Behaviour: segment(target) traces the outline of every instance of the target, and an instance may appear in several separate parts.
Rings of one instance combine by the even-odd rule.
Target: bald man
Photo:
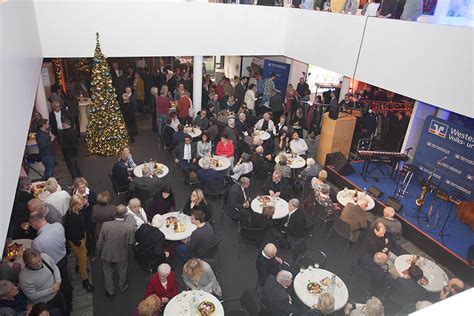
[[[257,256],[256,265],[257,270],[258,274],[258,284],[263,287],[269,275],[274,275],[275,277],[281,269],[280,265],[284,262],[282,259],[276,256],[277,252],[276,246],[272,243],[267,243],[261,253]]]
[[[386,207],[383,211],[384,216],[378,218],[374,221],[373,226],[374,226],[378,223],[382,223],[386,226],[387,233],[389,233],[391,238],[397,238],[401,235],[402,231],[402,226],[399,220],[395,218],[395,214],[396,214],[395,210],[391,207]]]
[[[369,276],[371,293],[375,295],[383,289],[385,285],[386,271],[387,269],[388,255],[382,252],[377,252],[372,256],[364,255],[357,260],[358,266]]]
[[[51,224],[56,222],[61,223],[63,219],[61,214],[56,208],[51,205],[47,204],[41,200],[36,198],[35,198],[28,201],[27,206],[28,209],[30,213],[38,212],[42,213],[47,222]]]

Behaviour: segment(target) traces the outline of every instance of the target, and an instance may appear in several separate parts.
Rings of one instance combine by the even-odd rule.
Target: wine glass
[[[319,263],[317,262],[315,262],[314,267],[315,269],[319,269]]]

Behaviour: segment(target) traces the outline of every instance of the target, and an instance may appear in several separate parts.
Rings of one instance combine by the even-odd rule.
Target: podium
[[[333,120],[329,118],[329,113],[325,113],[323,116],[319,145],[316,156],[316,160],[320,165],[324,166],[325,164],[327,154],[340,151],[346,159],[348,159],[356,123],[356,117],[345,113],[340,112],[337,120]]]

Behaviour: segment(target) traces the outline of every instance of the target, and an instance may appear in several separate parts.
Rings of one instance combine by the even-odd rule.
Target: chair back
[[[258,246],[260,246],[264,239],[266,233],[266,229],[264,228],[257,228],[247,227],[241,223],[239,221],[239,228],[238,228],[241,241]]]
[[[151,273],[155,272],[160,262],[159,260],[151,261],[148,259],[148,255],[140,250],[137,246],[134,246],[133,248],[135,260],[138,266],[142,269]]]
[[[223,239],[222,237],[218,239],[208,248],[208,251],[204,254],[202,259],[210,259],[215,260],[217,256],[218,252],[218,248],[221,243]]]
[[[311,236],[312,236],[313,231],[314,227],[314,223],[310,222],[307,218],[306,221],[306,223],[304,228],[303,231],[303,237],[307,238]]]
[[[292,252],[293,260],[296,261],[300,255],[304,253],[306,251],[307,247],[307,239],[305,238],[301,238],[294,244],[291,250]]]
[[[303,186],[302,199],[303,201],[307,200],[310,195],[310,194],[314,194],[314,190],[311,183],[313,176],[312,178],[311,176],[306,179],[304,184]]]
[[[146,213],[151,212],[151,207],[154,199],[155,198],[151,197],[145,201],[143,205],[143,207]]]
[[[334,224],[332,228],[337,234],[345,239],[347,239],[353,241],[352,231],[351,228],[350,224],[342,220],[338,217],[336,215],[335,219]]]
[[[151,198],[151,196],[150,192],[141,188],[137,187],[135,187],[135,196],[143,203],[149,199]]]
[[[113,177],[111,173],[108,174],[110,180],[112,184],[113,190],[118,196],[119,193],[118,184],[116,182],[113,178]]]
[[[332,220],[332,218],[328,217],[328,213],[329,209],[327,206],[320,204],[316,202],[315,205],[315,212],[318,219],[324,222],[329,221],[327,220]]]
[[[252,316],[259,315],[262,309],[261,306],[260,300],[256,291],[254,288],[247,288],[243,293],[241,297],[240,298],[240,302],[243,312],[248,316]]]
[[[207,196],[218,196],[223,194],[225,189],[225,182],[224,180],[221,180],[217,181],[205,181],[202,187],[203,193]]]

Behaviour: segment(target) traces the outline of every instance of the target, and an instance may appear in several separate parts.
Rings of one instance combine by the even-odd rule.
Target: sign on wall
[[[263,79],[267,79],[271,73],[276,73],[275,86],[277,90],[281,91],[281,95],[283,99],[285,98],[289,77],[290,69],[291,65],[285,63],[269,60],[265,60],[263,70]]]
[[[413,163],[417,165],[421,170],[425,179],[433,171],[437,168],[436,172],[433,175],[432,183],[438,184],[441,190],[451,195],[456,199],[463,201],[470,201],[474,200],[474,131],[433,116],[428,116],[425,121],[420,139],[417,146]]]

